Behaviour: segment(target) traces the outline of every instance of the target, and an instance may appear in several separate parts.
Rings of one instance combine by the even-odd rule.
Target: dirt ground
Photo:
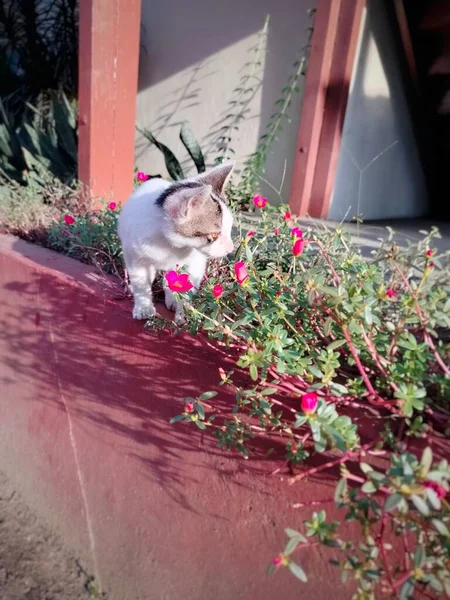
[[[56,535],[30,510],[25,501],[14,489],[4,474],[0,472],[0,600],[99,600],[101,596],[96,593],[93,579],[83,570],[76,557],[71,554]]]

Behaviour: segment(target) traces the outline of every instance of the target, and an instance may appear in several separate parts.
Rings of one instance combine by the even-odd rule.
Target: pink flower
[[[222,296],[223,292],[223,286],[219,284],[218,284],[213,287],[213,295],[215,298],[219,298]]]
[[[280,230],[278,229],[280,228],[275,228],[274,230],[274,234],[277,235],[278,235]]]
[[[108,204],[108,208],[112,211],[114,211],[117,207],[117,203],[115,202],[111,202]]]
[[[310,414],[315,412],[317,407],[318,401],[318,397],[316,393],[312,392],[308,392],[303,395],[301,401],[301,408],[306,414]]]
[[[189,280],[189,276],[185,273],[179,274],[173,270],[166,273],[165,277],[168,283],[169,289],[175,292],[186,292],[192,289],[193,285]]]
[[[424,486],[427,488],[434,490],[434,491],[437,495],[439,499],[444,499],[447,494],[447,492],[444,487],[438,484],[437,482],[429,480],[424,482]]]
[[[428,257],[432,257],[434,254],[434,250],[432,249],[428,249],[426,253],[427,258]]]
[[[301,238],[296,238],[292,250],[293,255],[296,256],[300,255],[303,252],[305,243],[303,239]]]
[[[235,263],[234,268],[235,273],[238,283],[241,285],[245,282],[248,277],[248,272],[245,263],[242,261]]]
[[[303,233],[302,230],[297,227],[294,227],[291,231],[292,235],[293,235],[297,238],[301,238],[303,237]]]
[[[284,558],[282,554],[280,554],[273,559],[273,565],[277,568],[283,564],[284,562]]]
[[[150,177],[146,174],[142,172],[138,172],[137,175],[138,182],[139,181],[144,182],[148,180],[149,178]]]
[[[247,233],[247,237],[251,237],[254,236],[256,232],[254,231],[250,231]]]
[[[289,221],[287,220],[291,219],[291,214],[289,212],[285,212],[284,216],[284,220]]]
[[[393,289],[389,288],[386,292],[386,295],[390,298],[394,297],[395,295],[395,293]]]
[[[265,208],[267,203],[267,199],[259,195],[258,195],[254,197],[253,202],[256,207],[261,208]]]
[[[67,225],[71,225],[75,222],[75,218],[72,215],[68,214],[64,216],[64,221]]]
[[[186,413],[190,413],[193,412],[194,408],[194,403],[192,402],[187,402],[185,406],[185,411]]]

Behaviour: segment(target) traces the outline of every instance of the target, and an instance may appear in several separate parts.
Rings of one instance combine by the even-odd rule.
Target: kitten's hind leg
[[[168,286],[168,285],[167,281],[165,277],[163,277],[163,286],[165,298],[165,304],[168,310],[175,311],[176,311],[176,302],[173,293]]]
[[[185,320],[184,313],[184,301],[178,302],[176,301],[173,293],[168,286],[167,281],[164,276],[163,281],[163,285],[165,297],[165,304],[167,309],[175,312],[175,322],[179,324],[183,324]]]
[[[156,273],[154,266],[140,266],[128,267],[128,274],[134,299],[133,318],[143,320],[153,317],[156,313],[152,298],[152,291],[151,287]]]

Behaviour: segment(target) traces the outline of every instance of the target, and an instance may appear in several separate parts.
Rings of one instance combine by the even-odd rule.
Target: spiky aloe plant
[[[74,103],[70,103],[64,93],[60,92],[43,101],[37,107],[27,103],[27,109],[18,123],[15,114],[6,103],[0,102],[0,175],[3,180],[12,180],[25,185],[30,177],[41,186],[56,178],[69,185],[75,181],[77,172],[77,142],[76,109]]]
[[[165,145],[157,140],[150,131],[144,128],[137,127],[137,130],[152,144],[158,148],[163,154],[166,167],[170,177],[174,180],[180,180],[186,178],[181,164],[173,152]],[[183,144],[194,163],[198,173],[205,172],[205,162],[203,154],[199,144],[194,135],[188,123],[184,122],[181,127],[180,134],[180,138]]]

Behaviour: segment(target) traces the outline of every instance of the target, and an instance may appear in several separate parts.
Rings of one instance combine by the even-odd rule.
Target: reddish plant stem
[[[384,456],[389,452],[386,450],[368,450],[367,453],[368,454],[372,456]]]
[[[233,342],[227,343],[219,341],[217,342],[220,347],[231,348],[235,348],[242,351],[246,351],[247,349],[247,347],[243,345],[239,344],[231,343]]]
[[[377,394],[368,377],[365,369],[360,360],[349,331],[337,317],[326,307],[321,304],[324,311],[330,317],[338,324],[341,329],[357,368],[362,378],[369,393],[368,400],[372,405],[381,406],[388,409],[391,413],[398,414],[398,411],[393,404],[394,404],[383,399]],[[316,294],[317,298],[320,304],[320,296]]]
[[[340,279],[331,262],[325,249],[322,244],[319,240],[315,239],[314,241],[318,246],[330,269],[333,275],[334,282],[336,286],[340,286]]]
[[[399,392],[399,388],[394,382],[390,381],[389,377],[384,367],[381,362],[382,359],[376,350],[375,345],[369,337],[361,325],[361,332],[363,339],[365,342],[368,350],[375,364],[380,372],[388,381],[390,386],[395,392]]]
[[[321,500],[304,502],[298,503],[294,503],[292,506],[293,509],[302,508],[307,506],[311,506],[320,505],[334,503],[334,498],[329,498]]]
[[[309,438],[311,434],[311,432],[308,432],[300,438],[301,443],[304,445],[305,443]]]
[[[293,485],[292,484],[305,478],[313,475],[317,473],[328,469],[341,464],[352,458],[355,453],[348,451],[343,456],[338,459],[333,460],[326,463],[317,467],[312,468],[305,472],[299,474],[293,477],[289,480],[289,484]]]
[[[408,571],[410,567],[409,550],[408,544],[407,535],[405,531],[403,531],[402,536],[404,552],[404,571]]]
[[[435,600],[435,597],[434,597],[429,594],[424,590],[419,587],[416,587],[417,592],[424,596],[424,597],[429,599],[431,600]]]
[[[411,572],[404,574],[404,575],[394,582],[395,592],[396,596],[397,594],[397,590],[411,577],[412,573],[413,572]]]
[[[372,414],[377,417],[380,416],[376,409],[362,403],[352,400],[351,400],[346,397],[335,397],[327,396],[327,400],[334,402],[337,405],[347,406],[364,410]]]
[[[260,385],[267,388],[271,388],[276,389],[281,392],[287,394],[285,393],[290,393],[290,390],[287,390],[283,387],[281,385],[275,384],[271,382],[260,382]],[[295,414],[297,411],[291,407],[289,407],[282,402],[273,398],[270,398],[270,402],[274,403],[275,404],[284,408],[290,412]]]
[[[368,449],[376,443],[374,442],[369,442],[357,450],[349,450],[344,453],[340,458],[332,460],[324,464],[317,467],[314,467],[305,472],[299,474],[293,477],[289,480],[289,484],[292,484],[304,478],[315,474],[322,471],[326,470],[330,468],[344,463],[350,459],[360,455],[360,453]]]
[[[382,519],[380,531],[379,535],[377,537],[377,544],[383,561],[385,573],[390,587],[393,593],[396,594],[396,591],[389,566],[389,562],[386,554],[386,550],[384,546],[384,532],[385,528],[386,520],[388,516],[387,513],[384,513]]]
[[[348,471],[345,473],[345,477],[347,480],[354,481],[361,484],[365,483],[366,480],[362,477],[356,475]],[[392,491],[383,486],[379,488],[378,487],[378,492],[381,492],[387,495],[391,495]]]
[[[395,269],[400,276],[414,301],[416,309],[423,331],[425,340],[432,352],[435,357],[436,361],[439,365],[448,378],[450,376],[450,370],[445,364],[438,352],[434,343],[430,335],[427,330],[427,324],[416,295],[413,291],[407,278],[405,275],[395,262],[393,264]]]
[[[289,407],[282,402],[273,398],[271,398],[270,401],[271,402],[276,405],[281,407],[294,414],[296,413],[295,409]]]
[[[361,362],[352,340],[350,333],[347,328],[342,326],[342,331],[348,346],[359,372],[362,377],[367,389],[369,393],[368,399],[372,404],[386,408],[391,412],[397,414],[398,410],[389,402],[380,398],[373,387]]]
[[[404,324],[403,320],[401,320],[398,325],[396,331],[393,336],[387,351],[387,355],[392,359],[394,352],[397,348],[397,342],[404,325]]]
[[[307,382],[299,375],[295,375],[294,378],[298,383],[300,386],[306,389],[308,386]]]
[[[281,383],[278,385],[281,385],[287,389],[288,390],[298,395],[300,395],[304,392],[299,391],[297,387],[293,384],[286,381],[286,376],[284,376],[276,372],[276,371],[273,367],[269,367],[268,371],[273,378],[274,376],[274,379],[281,379]]]
[[[356,475],[350,472],[345,473],[345,477],[347,480],[354,481],[361,484],[365,482],[365,480],[363,477],[359,476]]]
[[[326,395],[326,400],[341,405],[365,410],[377,416],[379,415],[374,409],[362,403],[353,400],[351,396],[341,396],[343,397]],[[305,391],[297,388],[294,384],[290,384],[284,381],[283,381],[278,384],[271,382],[260,382],[260,385],[269,388],[273,388],[278,390],[283,393],[294,394],[300,397]],[[270,369],[269,370],[270,374],[275,377],[280,378],[280,375]],[[306,389],[308,386],[299,376],[295,376],[300,379]]]

